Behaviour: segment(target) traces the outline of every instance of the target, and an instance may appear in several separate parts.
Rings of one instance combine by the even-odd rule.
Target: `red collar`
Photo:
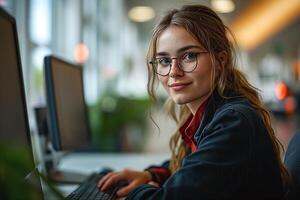
[[[196,143],[194,140],[194,136],[202,120],[204,112],[206,108],[208,101],[209,98],[207,98],[199,107],[195,114],[196,115],[191,114],[186,121],[180,128],[179,130],[183,139],[187,145],[191,147],[193,153],[196,149]]]

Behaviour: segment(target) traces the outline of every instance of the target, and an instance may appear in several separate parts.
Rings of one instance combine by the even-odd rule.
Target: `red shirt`
[[[195,114],[196,115],[191,114],[188,118],[187,120],[179,130],[181,134],[183,139],[188,146],[191,147],[192,152],[195,152],[197,147],[196,144],[196,142],[194,140],[194,136],[202,120],[208,101],[208,99],[201,104]]]

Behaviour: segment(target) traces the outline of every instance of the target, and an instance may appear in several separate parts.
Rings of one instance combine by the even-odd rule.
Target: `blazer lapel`
[[[217,110],[224,100],[218,93],[216,90],[215,90],[210,98],[209,102],[208,103],[206,110],[205,110],[203,118],[198,129],[194,137],[195,141],[197,141],[201,140],[202,136],[202,134],[203,130],[208,123],[211,122],[212,119],[214,115],[216,110]]]

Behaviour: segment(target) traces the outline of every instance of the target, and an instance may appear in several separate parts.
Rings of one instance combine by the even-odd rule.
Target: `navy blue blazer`
[[[183,161],[181,168],[169,178],[161,187],[157,187],[147,184],[142,185],[131,192],[126,199],[134,200],[151,199],[171,200],[204,199],[284,199],[284,194],[281,176],[272,144],[264,124],[260,115],[250,104],[247,99],[241,97],[237,97],[229,99],[223,99],[218,94],[214,93],[210,99],[202,121],[194,137],[197,144],[197,148],[196,152],[187,155]]]

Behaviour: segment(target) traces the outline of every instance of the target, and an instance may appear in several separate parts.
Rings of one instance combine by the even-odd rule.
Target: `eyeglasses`
[[[171,58],[172,57],[158,57],[148,63],[153,66],[155,72],[160,75],[162,76],[166,76],[170,73],[172,65],[172,61],[173,59],[177,59],[178,64],[177,65],[179,68],[181,70],[188,73],[193,71],[196,70],[198,57],[200,54],[207,53],[207,51],[204,51],[200,52],[187,52],[180,56]]]

